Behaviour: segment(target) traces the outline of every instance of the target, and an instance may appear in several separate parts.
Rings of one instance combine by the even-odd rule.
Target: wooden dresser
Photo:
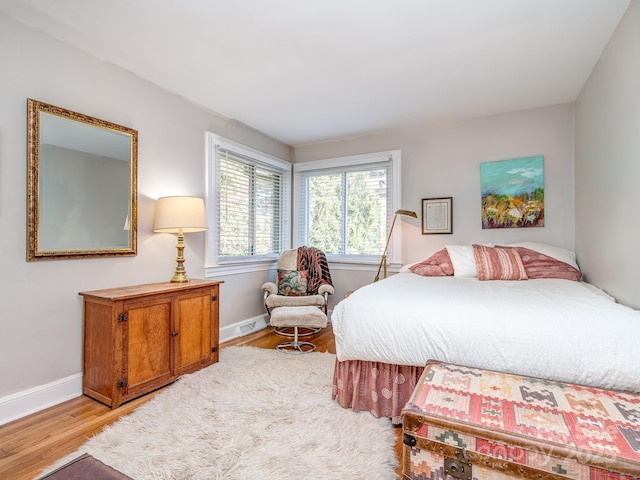
[[[163,386],[177,379],[180,375],[192,372],[217,362],[219,358],[219,287],[222,281],[192,280],[186,283],[158,283],[80,292],[84,299],[84,334],[83,393],[114,408],[125,402]]]

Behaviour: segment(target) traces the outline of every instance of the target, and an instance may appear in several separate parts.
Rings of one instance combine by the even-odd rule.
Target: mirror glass
[[[136,255],[137,199],[137,131],[99,119],[29,99],[28,104],[28,237],[27,260],[124,255]]]

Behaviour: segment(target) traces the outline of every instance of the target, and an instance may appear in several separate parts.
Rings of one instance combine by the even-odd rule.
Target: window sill
[[[358,271],[377,272],[379,266],[379,262],[374,263],[366,262],[360,262],[334,261],[328,260],[330,270],[353,271]],[[403,264],[397,263],[391,264],[387,263],[387,273],[398,273]]]
[[[277,264],[277,260],[253,261],[249,262],[224,264],[213,266],[208,266],[204,268],[205,278],[214,278],[224,276],[249,273],[253,273],[261,271],[268,271],[276,268]]]
[[[215,278],[225,276],[240,274],[253,273],[261,271],[268,271],[277,268],[277,260],[267,260],[263,261],[256,261],[237,263],[231,263],[205,267],[205,278]],[[353,258],[328,258],[330,270],[345,271],[359,271],[376,272],[379,266],[379,261],[373,261],[357,260]],[[399,263],[392,263],[388,262],[387,267],[387,273],[398,273],[403,264]]]

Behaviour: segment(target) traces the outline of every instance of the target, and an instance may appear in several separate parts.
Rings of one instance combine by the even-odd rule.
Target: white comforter
[[[602,291],[586,283],[565,280],[543,279],[520,281],[481,281],[469,278],[441,277],[424,277],[411,273],[401,273],[359,289],[336,305],[332,314],[338,360],[367,360],[393,364],[423,366],[429,359],[574,383],[636,392],[640,392],[640,312],[616,303]]]

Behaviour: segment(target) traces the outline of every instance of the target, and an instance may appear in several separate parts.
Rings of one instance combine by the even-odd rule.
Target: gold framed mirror
[[[27,261],[114,256],[132,256],[137,254],[137,131],[126,127],[28,98],[27,199]]]

